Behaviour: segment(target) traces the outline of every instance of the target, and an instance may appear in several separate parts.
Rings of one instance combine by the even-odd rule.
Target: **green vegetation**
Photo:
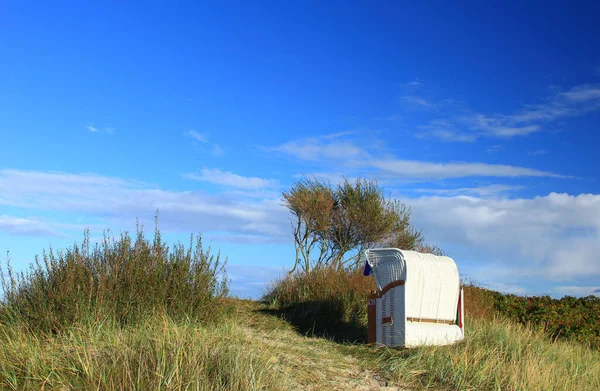
[[[280,376],[271,359],[276,352],[248,339],[244,329],[230,322],[221,323],[204,326],[190,320],[175,321],[168,316],[154,316],[123,328],[112,324],[80,325],[60,334],[52,336],[42,336],[27,332],[13,325],[2,325],[0,335],[0,388],[14,390],[36,390],[47,389],[70,390],[228,390],[286,390],[285,379]]]
[[[171,250],[161,240],[160,232],[157,227],[153,241],[147,240],[139,227],[134,241],[127,233],[122,234],[119,240],[111,240],[106,233],[101,243],[91,248],[89,234],[85,233],[83,243],[57,253],[51,249],[33,264],[28,272],[15,275],[8,263],[8,279],[2,279],[3,299],[0,324],[16,324],[34,333],[49,334],[59,333],[79,324],[115,323],[120,326],[138,322],[154,314],[163,314],[176,319],[196,318],[203,321],[214,318],[215,300],[227,294],[227,283],[223,261],[203,246],[201,237],[192,238],[188,249],[178,243]]]
[[[503,295],[497,292],[491,293],[495,310],[513,320],[525,325],[537,326],[553,338],[561,338],[600,348],[600,297],[592,296],[578,298],[567,296],[560,299],[553,299],[549,296],[533,297],[521,297],[513,295]]]
[[[308,333],[334,339],[343,342],[366,342],[366,329],[367,315],[366,296],[376,288],[373,278],[367,278],[358,270],[351,271],[327,267],[320,267],[308,273],[298,273],[289,275],[273,284],[263,301],[270,304],[271,311],[282,315],[302,333]]]
[[[364,368],[378,373],[390,383],[416,389],[433,387],[457,390],[600,390],[600,352],[583,345],[565,341],[557,341],[540,329],[519,324],[502,315],[495,306],[495,298],[499,293],[471,286],[466,286],[466,340],[451,346],[404,349],[382,349],[361,345],[366,336],[366,323],[365,304],[372,278],[367,278],[354,271],[319,269],[306,274],[289,275],[274,285],[266,297],[270,306],[266,312],[280,314],[301,332],[325,337],[334,341],[360,342],[337,346],[361,361]]]
[[[358,257],[365,248],[376,246],[390,246],[440,254],[440,248],[425,245],[423,235],[410,224],[410,211],[403,205],[386,200],[381,189],[371,182],[359,181],[352,185],[347,181],[335,189],[321,182],[307,180],[296,184],[284,196],[287,206],[297,218],[294,233],[299,269],[272,284],[263,300],[269,307],[265,312],[282,316],[300,332],[346,343],[342,348],[361,361],[363,367],[378,373],[390,383],[409,387],[413,389],[428,388],[467,390],[600,390],[600,353],[588,346],[597,337],[600,325],[598,307],[599,299],[590,297],[579,299],[522,298],[511,295],[507,296],[471,285],[465,286],[466,302],[466,340],[451,346],[408,349],[379,349],[362,345],[366,338],[366,296],[375,288],[373,279],[361,276]],[[369,225],[369,215],[379,216],[379,225]],[[557,336],[585,344],[556,340]],[[354,254],[346,259],[356,262],[340,261],[347,253]],[[315,248],[317,256],[311,258]]]
[[[553,390],[600,390],[600,356],[598,352],[577,344],[555,341],[544,334],[507,320],[497,319],[484,320],[475,318],[468,321],[466,329],[467,338],[462,342],[452,346],[432,347],[390,351],[383,355],[382,362],[394,379],[405,384],[427,387],[436,386],[456,390],[528,390],[532,391]]]
[[[60,252],[49,250],[25,273],[16,274],[8,267],[0,305],[0,389],[19,390],[57,389],[146,390],[381,390],[451,389],[456,390],[600,390],[600,351],[589,346],[597,336],[597,298],[574,299],[524,298],[506,296],[470,285],[466,286],[466,340],[452,346],[392,349],[366,345],[366,295],[375,288],[373,278],[364,277],[355,263],[326,262],[301,268],[272,283],[263,303],[228,298],[224,259],[203,246],[201,237],[192,238],[188,249],[179,243],[170,248],[161,240],[159,229],[149,241],[139,228],[134,240],[126,233],[114,241],[106,234],[100,244],[92,247],[87,232],[82,243]],[[423,245],[422,237],[414,245]]]
[[[292,273],[298,269],[307,273],[316,268],[355,268],[360,266],[365,249],[376,246],[393,247],[418,250],[423,249],[429,252],[440,253],[437,247],[425,244],[422,233],[410,225],[410,209],[398,201],[385,198],[383,189],[376,182],[358,179],[353,183],[346,180],[336,187],[317,179],[306,179],[295,183],[290,190],[283,193],[283,198],[286,206],[295,217],[293,232],[296,251],[296,261]]]

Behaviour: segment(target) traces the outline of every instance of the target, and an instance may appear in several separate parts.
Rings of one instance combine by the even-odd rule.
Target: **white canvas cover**
[[[376,300],[377,342],[388,346],[442,345],[454,342],[463,338],[463,329],[456,324],[460,290],[460,284],[458,270],[454,261],[448,257],[388,248],[367,250],[367,261],[373,272],[380,295]],[[399,285],[399,280],[404,283]]]

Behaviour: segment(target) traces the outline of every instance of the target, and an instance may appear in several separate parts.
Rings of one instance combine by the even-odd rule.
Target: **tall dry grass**
[[[373,370],[388,374],[392,380],[402,385],[416,388],[427,387],[439,389],[492,391],[581,390],[591,391],[600,390],[600,352],[577,343],[564,341],[555,341],[537,328],[523,326],[501,316],[495,308],[489,291],[470,284],[465,287],[466,336],[464,341],[451,346],[414,348],[410,349],[358,349],[359,356],[365,365]],[[328,338],[348,341],[348,331],[354,329],[361,333],[366,332],[366,296],[374,287],[372,278],[363,277],[359,271],[347,271],[331,269],[324,269],[314,272],[289,276],[277,282],[266,297],[272,300],[273,305],[289,309],[284,313],[295,326],[308,325],[308,330],[321,322],[321,328],[315,328]]]
[[[8,264],[8,277],[2,281],[3,294],[0,303],[0,389],[20,390],[63,389],[134,390],[277,390],[286,388],[285,381],[273,368],[273,353],[248,338],[244,329],[234,324],[225,316],[230,306],[223,297],[228,293],[223,259],[204,245],[200,236],[191,238],[189,248],[177,243],[170,249],[161,239],[160,231],[156,229],[153,240],[146,239],[139,227],[134,239],[124,232],[117,241],[106,235],[100,244],[92,247],[86,231],[82,244],[57,252],[51,249],[35,262],[27,272],[15,274]]]
[[[69,390],[195,390],[207,391],[284,390],[288,388],[286,381],[275,368],[275,352],[249,339],[243,329],[230,322],[224,322],[203,326],[192,320],[177,322],[166,316],[153,316],[140,323],[123,328],[116,325],[79,325],[60,335],[46,336],[30,333],[16,326],[0,326],[0,388],[10,390],[41,390],[46,389]]]
[[[466,337],[464,341],[451,346],[435,347],[426,347],[387,352],[381,359],[383,364],[396,379],[402,383],[428,387],[441,386],[455,390],[468,390],[545,391],[600,390],[600,355],[597,351],[573,342],[554,341],[545,334],[507,320],[474,318],[467,321]]]
[[[112,239],[106,233],[101,243],[92,246],[87,231],[81,244],[76,244],[63,251],[50,250],[37,257],[27,272],[18,274],[13,272],[9,263],[7,269],[8,278],[2,278],[2,298],[0,302],[0,324],[17,324],[33,333],[44,334],[60,333],[77,324],[96,324],[100,322],[114,323],[121,326],[142,321],[146,317],[159,313],[178,319],[191,318],[209,320],[216,314],[216,300],[227,294],[227,283],[223,259],[203,245],[201,236],[191,237],[189,248],[179,243],[170,248],[161,240],[160,230],[156,229],[153,240],[147,239],[139,227],[134,240],[128,233],[123,233],[118,240]]]

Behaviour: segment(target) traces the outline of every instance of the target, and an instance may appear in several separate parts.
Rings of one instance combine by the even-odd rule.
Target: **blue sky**
[[[171,242],[198,231],[228,258],[233,293],[257,298],[266,283],[292,265],[294,254],[288,211],[281,205],[281,192],[303,175],[316,175],[336,183],[343,177],[376,179],[389,193],[412,207],[414,224],[457,261],[462,275],[494,289],[522,294],[585,295],[600,290],[600,186],[597,167],[600,113],[599,5],[571,2],[488,4],[432,2],[410,5],[393,2],[310,2],[208,3],[4,2],[0,7],[0,252],[9,251],[16,268],[22,269],[50,243],[58,249],[79,240],[86,226],[96,238],[108,227],[114,232],[134,229],[136,217],[150,228],[155,210],[160,209],[161,226]]]

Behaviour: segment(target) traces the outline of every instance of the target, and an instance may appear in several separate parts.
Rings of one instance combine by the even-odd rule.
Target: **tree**
[[[295,183],[289,191],[283,192],[285,204],[296,218],[293,226],[296,254],[296,261],[292,273],[299,267],[308,274],[312,268],[325,267],[341,268],[360,265],[365,249],[373,247],[396,247],[404,249],[434,249],[433,245],[426,248],[421,232],[414,229],[410,224],[410,209],[398,201],[386,199],[382,190],[376,182],[360,179],[353,182],[346,180],[334,189],[329,183],[316,179],[305,179]]]
[[[296,262],[291,272],[295,271],[300,264],[305,272],[309,272],[312,266],[325,264],[331,251],[328,237],[335,205],[335,195],[329,185],[319,180],[310,180],[306,179],[295,183],[289,192],[283,192],[284,201],[296,219],[293,230],[296,254]],[[316,247],[319,252],[315,259],[313,251]]]

